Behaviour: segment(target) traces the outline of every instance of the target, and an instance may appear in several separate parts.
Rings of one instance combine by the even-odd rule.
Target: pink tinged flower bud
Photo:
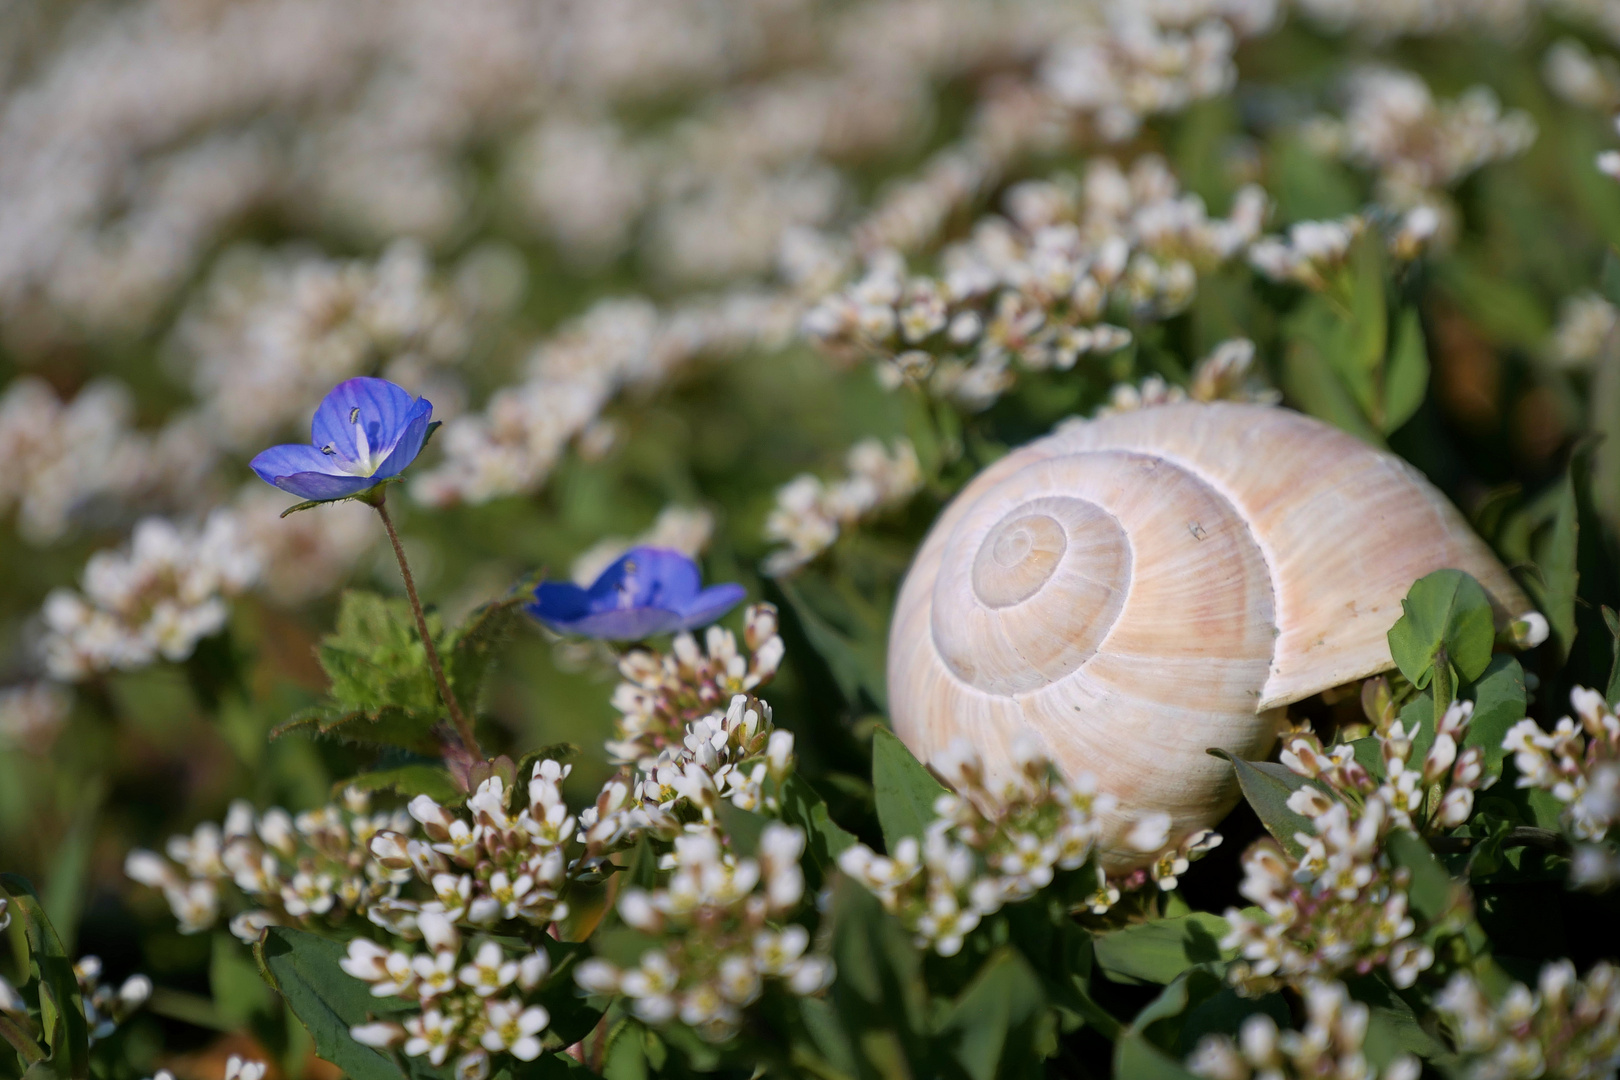
[[[27,1004],[18,991],[4,977],[0,977],[0,1013],[8,1013],[17,1015],[26,1016],[28,1011]]]
[[[434,840],[442,842],[450,839],[452,826],[457,819],[427,795],[418,795],[409,802],[408,809],[412,817],[422,824],[426,833]]]
[[[576,983],[588,993],[600,995],[618,994],[621,975],[619,969],[608,961],[598,958],[592,958],[584,961],[577,966],[574,973]]]
[[[159,855],[154,852],[143,849],[137,849],[130,852],[125,861],[125,875],[139,883],[149,887],[162,889],[180,884],[179,876],[171,865]]]
[[[1466,701],[1453,701],[1448,707],[1437,726],[1437,733],[1459,738],[1464,730],[1465,731],[1472,715],[1473,703]]]
[[[370,939],[356,938],[349,942],[347,956],[340,960],[340,967],[352,977],[369,982],[375,982],[388,977],[387,962],[389,951]]]
[[[406,1038],[406,1030],[399,1024],[380,1021],[353,1026],[350,1030],[351,1037],[363,1045],[379,1049],[387,1049],[400,1045]]]
[[[625,891],[619,899],[618,910],[621,917],[629,926],[647,933],[656,933],[663,925],[662,916],[654,906],[650,895],[645,890],[634,888]]]
[[[1464,823],[1472,813],[1474,794],[1471,789],[1464,787],[1455,787],[1445,794],[1437,811],[1436,820],[1439,825],[1445,828],[1454,828]]]
[[[539,986],[550,972],[550,963],[548,954],[541,950],[524,957],[520,962],[517,979],[519,987],[527,992]]]
[[[460,935],[451,920],[443,914],[436,912],[422,912],[418,919],[418,925],[427,944],[436,951],[457,952],[460,947]]]
[[[1431,784],[1435,782],[1448,771],[1456,759],[1457,753],[1456,743],[1452,735],[1443,732],[1436,735],[1435,740],[1425,759],[1422,775],[1425,784]]]
[[[382,831],[373,836],[368,846],[372,855],[381,866],[391,871],[409,869],[412,864],[407,839],[399,833],[388,831]]]

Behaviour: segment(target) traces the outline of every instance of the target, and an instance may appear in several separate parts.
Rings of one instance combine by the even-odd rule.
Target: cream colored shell
[[[1412,581],[1438,568],[1462,568],[1485,586],[1501,620],[1531,606],[1500,563],[1447,500],[1408,464],[1314,419],[1284,409],[1229,403],[1183,403],[1074,423],[1007,456],[977,476],[949,506],[922,545],[901,591],[889,638],[888,687],[894,729],[925,762],[965,736],[993,772],[1008,765],[1011,743],[1021,731],[1035,734],[1066,775],[1090,772],[1121,804],[1104,834],[1105,865],[1117,870],[1144,861],[1120,843],[1122,829],[1137,816],[1162,811],[1170,815],[1172,842],[1219,821],[1238,798],[1232,767],[1205,752],[1215,746],[1247,758],[1264,757],[1273,744],[1282,705],[1393,667],[1386,639]]]

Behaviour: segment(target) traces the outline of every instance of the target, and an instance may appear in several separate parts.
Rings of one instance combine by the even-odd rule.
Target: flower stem
[[[484,756],[477,742],[472,725],[461,709],[445,675],[439,655],[428,628],[412,575],[396,529],[386,508],[385,497],[380,497],[373,504],[384,524],[400,567],[409,600],[430,667],[443,700],[464,746],[482,761]]]

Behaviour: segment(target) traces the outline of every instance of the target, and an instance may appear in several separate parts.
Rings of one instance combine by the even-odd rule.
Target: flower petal
[[[407,416],[407,424],[393,450],[379,467],[374,475],[375,479],[385,479],[397,475],[412,463],[423,447],[432,411],[432,403],[422,397],[413,404]]]
[[[250,461],[250,466],[257,475],[266,482],[274,485],[278,485],[278,478],[301,473],[321,473],[334,476],[348,476],[332,459],[313,446],[305,444],[287,444],[268,448],[257,455]]]
[[[695,563],[682,553],[671,549],[644,546],[631,549],[602,573],[589,589],[593,609],[604,610],[613,607],[659,607],[673,611],[697,595],[701,586],[701,575]]]
[[[536,588],[534,602],[525,606],[525,610],[537,619],[548,624],[572,623],[590,613],[587,590],[568,582],[542,582]]]
[[[411,394],[387,380],[359,376],[342,382],[329,393],[316,410],[312,426],[312,440],[316,448],[331,446],[337,454],[351,461],[384,456],[398,443],[410,421],[413,402]],[[363,428],[365,433],[368,453],[362,454],[356,434]]]
[[[328,501],[344,498],[368,490],[376,485],[375,478],[312,472],[302,472],[277,477],[272,482],[276,487],[307,500]]]
[[[553,627],[564,632],[609,640],[631,641],[670,632],[679,628],[680,618],[676,613],[667,609],[647,607],[631,607],[591,613],[566,624],[556,623]]]
[[[681,629],[694,629],[714,622],[746,597],[746,589],[739,583],[725,583],[705,589],[677,609]]]

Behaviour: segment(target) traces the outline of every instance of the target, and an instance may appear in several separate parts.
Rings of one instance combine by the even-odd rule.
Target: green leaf
[[[313,1038],[317,1055],[342,1069],[351,1080],[400,1080],[403,1074],[393,1060],[378,1051],[354,1041],[349,1028],[372,1018],[407,1012],[418,1006],[395,997],[374,998],[367,984],[343,972],[339,962],[346,954],[343,944],[308,932],[282,927],[270,927],[254,948],[260,964],[270,975],[278,991]]]
[[[1614,609],[1604,606],[1602,610],[1602,616],[1613,639],[1611,669],[1605,693],[1605,697],[1612,707],[1620,706],[1620,616]]]
[[[760,814],[738,808],[726,799],[719,803],[718,816],[720,824],[738,855],[751,858],[756,856],[763,831],[769,820]]]
[[[591,955],[591,948],[583,942],[565,942],[543,935],[540,940],[550,959],[551,971],[539,994],[539,999],[550,1014],[549,1036],[555,1036],[564,1048],[581,1040],[595,1028],[603,1013],[577,992],[573,968]]]
[[[374,710],[334,708],[330,705],[317,705],[299,711],[271,731],[270,739],[278,739],[301,731],[358,743],[405,749],[425,756],[438,754],[443,750],[436,731],[443,719],[438,712],[422,713],[389,706]]]
[[[852,595],[853,587],[829,581],[810,568],[792,577],[773,579],[812,647],[827,666],[845,699],[854,706],[860,702],[863,694],[881,711],[886,711],[886,646],[889,606],[886,599]]]
[[[1393,659],[1403,674],[1418,688],[1427,687],[1434,676],[1434,659],[1443,648],[1451,666],[1466,681],[1476,680],[1489,664],[1495,637],[1493,615],[1487,593],[1473,578],[1460,570],[1442,569],[1415,581],[1402,603],[1403,613],[1387,635]]]
[[[532,598],[532,585],[520,583],[508,597],[482,605],[473,611],[462,625],[446,636],[442,649],[448,678],[456,695],[464,709],[476,710],[487,675],[499,650],[512,636],[526,618],[521,606]]]
[[[348,780],[334,783],[334,795],[351,786],[366,792],[393,792],[403,796],[426,795],[441,804],[455,804],[466,797],[447,770],[440,766],[424,763],[417,763],[390,769],[360,774]]]
[[[332,681],[331,696],[342,707],[372,711],[391,706],[418,712],[437,712],[441,707],[436,686],[426,661],[426,650],[418,635],[408,601],[359,590],[347,590],[342,594],[334,633],[324,638],[318,650],[319,660]],[[429,632],[437,635],[437,616],[428,614]]]
[[[1501,774],[1503,762],[1509,752],[1502,745],[1508,729],[1526,716],[1527,695],[1522,668],[1511,656],[1500,655],[1493,657],[1484,674],[1475,682],[1473,689],[1474,707],[1470,723],[1463,740],[1463,747],[1478,746],[1483,754],[1485,783]]]
[[[1453,880],[1426,843],[1414,833],[1404,830],[1396,830],[1390,833],[1386,841],[1386,850],[1395,866],[1408,870],[1411,876],[1408,891],[1412,912],[1431,923],[1438,921],[1455,906],[1461,886]]]
[[[899,840],[908,836],[921,840],[927,825],[935,819],[933,808],[936,798],[948,791],[889,729],[880,727],[875,732],[873,742],[873,784],[877,812],[888,850],[892,853]]]
[[[953,1054],[971,1080],[994,1080],[998,1077],[1022,1077],[1035,1074],[1047,1046],[1055,1049],[1055,1039],[1040,981],[1027,962],[1013,949],[998,950],[948,1010],[936,1032],[949,1043]]]
[[[1370,1062],[1382,1068],[1404,1053],[1430,1058],[1444,1052],[1444,1047],[1424,1030],[1409,1004],[1380,978],[1375,976],[1362,976],[1346,980],[1347,988],[1354,999],[1369,1005],[1369,1020],[1363,1050]]]
[[[830,877],[836,868],[837,857],[847,848],[857,843],[857,838],[832,820],[824,801],[807,780],[795,773],[789,775],[782,785],[779,798],[783,820],[805,830],[809,863],[807,867],[807,885],[813,890],[819,889],[823,881]]]
[[[831,907],[832,931],[831,949],[837,975],[829,993],[842,1027],[866,1057],[918,1061],[926,1056],[927,1039],[924,1021],[927,1009],[927,992],[922,980],[921,957],[900,925],[864,887],[847,878],[838,879]]]
[[[1231,929],[1225,919],[1211,913],[1195,912],[1184,916],[1157,920],[1098,935],[1093,939],[1097,964],[1116,982],[1167,984],[1194,965],[1231,959],[1231,954],[1223,954],[1218,943]]]
[[[220,1018],[234,1029],[244,1028],[255,1015],[269,1013],[273,1007],[280,1016],[274,995],[264,980],[243,943],[225,932],[213,935],[209,975],[209,984],[213,1001]]]
[[[1428,392],[1429,366],[1421,322],[1416,307],[1406,307],[1397,318],[1393,339],[1385,365],[1379,428],[1385,435],[1397,431],[1417,410]]]
[[[89,1043],[84,1011],[72,963],[31,884],[19,874],[0,874],[0,888],[10,899],[15,915],[23,924],[32,979],[36,982],[40,1013],[39,1021],[50,1055],[43,1064],[58,1077],[67,1080],[86,1080],[89,1075]],[[41,1068],[37,1063],[30,1071]]]
[[[1579,534],[1579,510],[1577,496],[1577,483],[1585,484],[1593,444],[1587,442],[1577,447],[1563,476],[1550,495],[1552,513],[1550,523],[1536,534],[1531,552],[1538,573],[1527,576],[1525,583],[1537,607],[1547,617],[1551,633],[1549,643],[1560,663],[1568,659],[1577,631],[1576,613],[1579,576],[1577,561]]]
[[[1182,1030],[1190,1010],[1216,996],[1225,988],[1221,976],[1204,964],[1183,972],[1137,1015],[1130,1027],[1116,1042],[1114,1076],[1122,1078],[1145,1078],[1149,1080],[1188,1080],[1193,1074],[1182,1065],[1179,1050]]]
[[[1272,836],[1292,855],[1299,856],[1304,849],[1295,839],[1295,833],[1312,834],[1310,821],[1289,809],[1286,804],[1289,796],[1310,781],[1280,764],[1265,762],[1250,762],[1219,749],[1210,749],[1210,753],[1233,763],[1243,795]]]

